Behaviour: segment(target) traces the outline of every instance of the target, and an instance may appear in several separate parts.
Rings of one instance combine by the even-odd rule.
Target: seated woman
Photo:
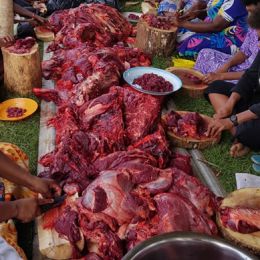
[[[218,0],[214,1],[210,1],[208,5],[207,16],[203,22],[191,22],[180,18],[177,15],[175,19],[176,25],[180,28],[177,40],[181,43],[178,49],[179,56],[189,56],[195,58],[198,54],[200,50],[207,48],[214,49],[229,54],[234,54],[237,50],[237,48],[241,46],[245,38],[248,28],[246,20],[247,18],[247,12],[245,7],[241,0]]]
[[[259,50],[258,43],[258,36],[256,31],[250,28],[242,45],[239,51],[233,56],[215,50],[209,49],[204,49],[200,51],[194,68],[195,69],[205,74],[203,81],[208,84],[216,80],[227,80],[236,83],[241,77],[244,73],[244,71],[250,67],[256,57]]]
[[[208,136],[214,136],[224,130],[229,130],[234,138],[234,142],[230,150],[231,157],[237,157],[242,156],[249,152],[251,149],[256,150],[260,150],[260,93],[259,80],[260,58],[260,52],[258,52],[257,56],[250,68],[245,73],[236,85],[232,83],[223,81],[215,81],[210,85],[205,94],[209,99],[216,113],[214,116],[215,119],[210,124],[207,132]],[[260,34],[260,21],[258,17],[260,12],[260,5],[255,9],[257,10],[250,15],[248,21],[251,26],[258,29],[258,34]]]

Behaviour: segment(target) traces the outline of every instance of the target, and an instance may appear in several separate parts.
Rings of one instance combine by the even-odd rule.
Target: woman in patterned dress
[[[241,77],[244,74],[245,70],[249,68],[253,62],[259,50],[258,43],[258,35],[256,30],[250,28],[242,45],[240,49],[234,56],[214,50],[210,49],[204,49],[200,51],[194,68],[195,69],[205,74],[204,78],[204,82],[208,84],[216,80],[224,80],[236,83]]]
[[[207,48],[217,50],[224,53],[230,54],[234,54],[242,44],[246,36],[248,29],[247,20],[247,10],[241,0],[211,0],[208,4],[207,16],[203,22],[192,22],[181,19],[177,16],[175,20],[177,26],[180,28],[177,41],[182,42],[178,48],[178,52],[180,56],[187,56],[195,58],[198,54],[200,50]]]

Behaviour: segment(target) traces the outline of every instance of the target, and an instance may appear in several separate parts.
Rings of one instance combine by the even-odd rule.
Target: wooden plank
[[[50,102],[41,101],[40,124],[39,139],[38,156],[38,160],[45,154],[54,150],[55,146],[55,128],[47,126],[48,120],[54,116],[56,111],[56,107],[54,103]],[[43,257],[39,249],[38,225],[36,221],[34,238],[33,245],[33,255],[32,260],[43,260],[47,258]],[[42,79],[42,87],[52,89],[54,88],[54,81]],[[47,46],[48,48],[49,43],[44,43],[44,49],[43,60],[47,60],[50,59],[52,54],[46,52]],[[44,167],[38,163],[37,172],[38,174],[44,170]]]

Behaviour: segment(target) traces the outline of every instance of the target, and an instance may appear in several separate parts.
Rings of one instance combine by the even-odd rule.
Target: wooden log
[[[42,255],[43,256],[49,259],[53,259],[57,260],[62,259],[72,259],[73,257],[74,248],[73,247],[68,240],[61,238],[57,232],[53,229],[44,229],[43,226],[43,215],[37,218],[37,225],[39,244],[39,250]],[[77,242],[76,246],[77,246],[80,251],[82,251],[85,243],[83,235],[81,232],[81,240]],[[78,194],[66,198],[67,201],[74,201],[78,198]]]
[[[231,193],[221,202],[220,209],[228,207],[233,208],[240,207],[256,209],[260,208],[260,188],[245,188],[241,189],[235,191]],[[224,237],[241,246],[250,250],[255,254],[260,255],[260,231],[245,234],[234,231],[229,228],[224,226],[220,217],[220,213],[217,213],[217,223]],[[251,216],[256,218],[260,216]]]
[[[8,35],[13,35],[14,33],[14,18],[13,5],[13,1],[7,0],[1,0],[0,5],[0,37]]]
[[[41,74],[41,67],[39,49],[38,44],[35,44],[29,53],[20,54],[12,53],[7,48],[2,48],[3,57],[4,65],[4,82],[6,87],[9,91],[17,93],[21,95],[25,95],[31,92],[33,87],[41,87],[42,83]]]
[[[212,146],[216,144],[220,141],[221,137],[221,134],[216,137],[206,137],[201,139],[197,139],[189,137],[186,137],[180,136],[171,131],[167,131],[167,134],[170,140],[173,144],[174,145],[181,148],[192,149],[198,149],[200,150],[205,149]],[[201,114],[200,115],[204,120],[208,122],[213,119],[205,115]],[[175,111],[181,115],[183,115],[186,113],[188,113],[188,111]],[[162,118],[162,123],[165,119],[165,115],[163,115]]]
[[[151,55],[167,56],[171,55],[175,48],[176,44],[177,28],[174,27],[170,30],[164,30],[156,28],[150,26],[142,19],[140,19],[137,25],[137,31],[136,42],[135,46],[142,50]]]
[[[201,98],[204,96],[204,92],[208,85],[203,83],[199,84],[196,84],[186,83],[182,76],[184,73],[188,73],[193,75],[200,79],[202,79],[203,75],[202,73],[193,69],[183,68],[169,67],[171,68],[167,68],[166,70],[172,73],[181,79],[183,84],[182,87],[183,92],[192,98]]]
[[[54,40],[55,36],[53,32],[47,29],[43,26],[37,26],[39,27],[35,27],[34,29],[36,36],[36,38],[44,42],[49,42]]]

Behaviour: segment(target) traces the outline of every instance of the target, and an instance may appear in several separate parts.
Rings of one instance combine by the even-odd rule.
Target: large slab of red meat
[[[68,240],[74,245],[79,237],[79,230],[84,236],[87,246],[82,256],[88,259],[120,259],[130,249],[139,243],[157,234],[177,230],[216,234],[216,227],[211,218],[215,211],[216,198],[200,181],[193,177],[189,157],[172,153],[164,130],[160,124],[162,99],[138,92],[127,86],[119,86],[122,72],[129,67],[150,65],[150,58],[138,49],[127,47],[126,42],[132,31],[132,26],[113,8],[98,4],[90,4],[74,9],[57,12],[51,16],[50,22],[57,36],[49,50],[54,50],[52,58],[42,64],[44,77],[55,81],[55,90],[34,89],[34,94],[47,101],[53,101],[57,106],[56,116],[48,123],[56,129],[56,145],[55,150],[41,158],[40,162],[46,169],[39,175],[57,180],[67,195],[79,194],[80,198],[69,207],[63,206],[44,216],[45,228],[54,228],[60,236]]]

